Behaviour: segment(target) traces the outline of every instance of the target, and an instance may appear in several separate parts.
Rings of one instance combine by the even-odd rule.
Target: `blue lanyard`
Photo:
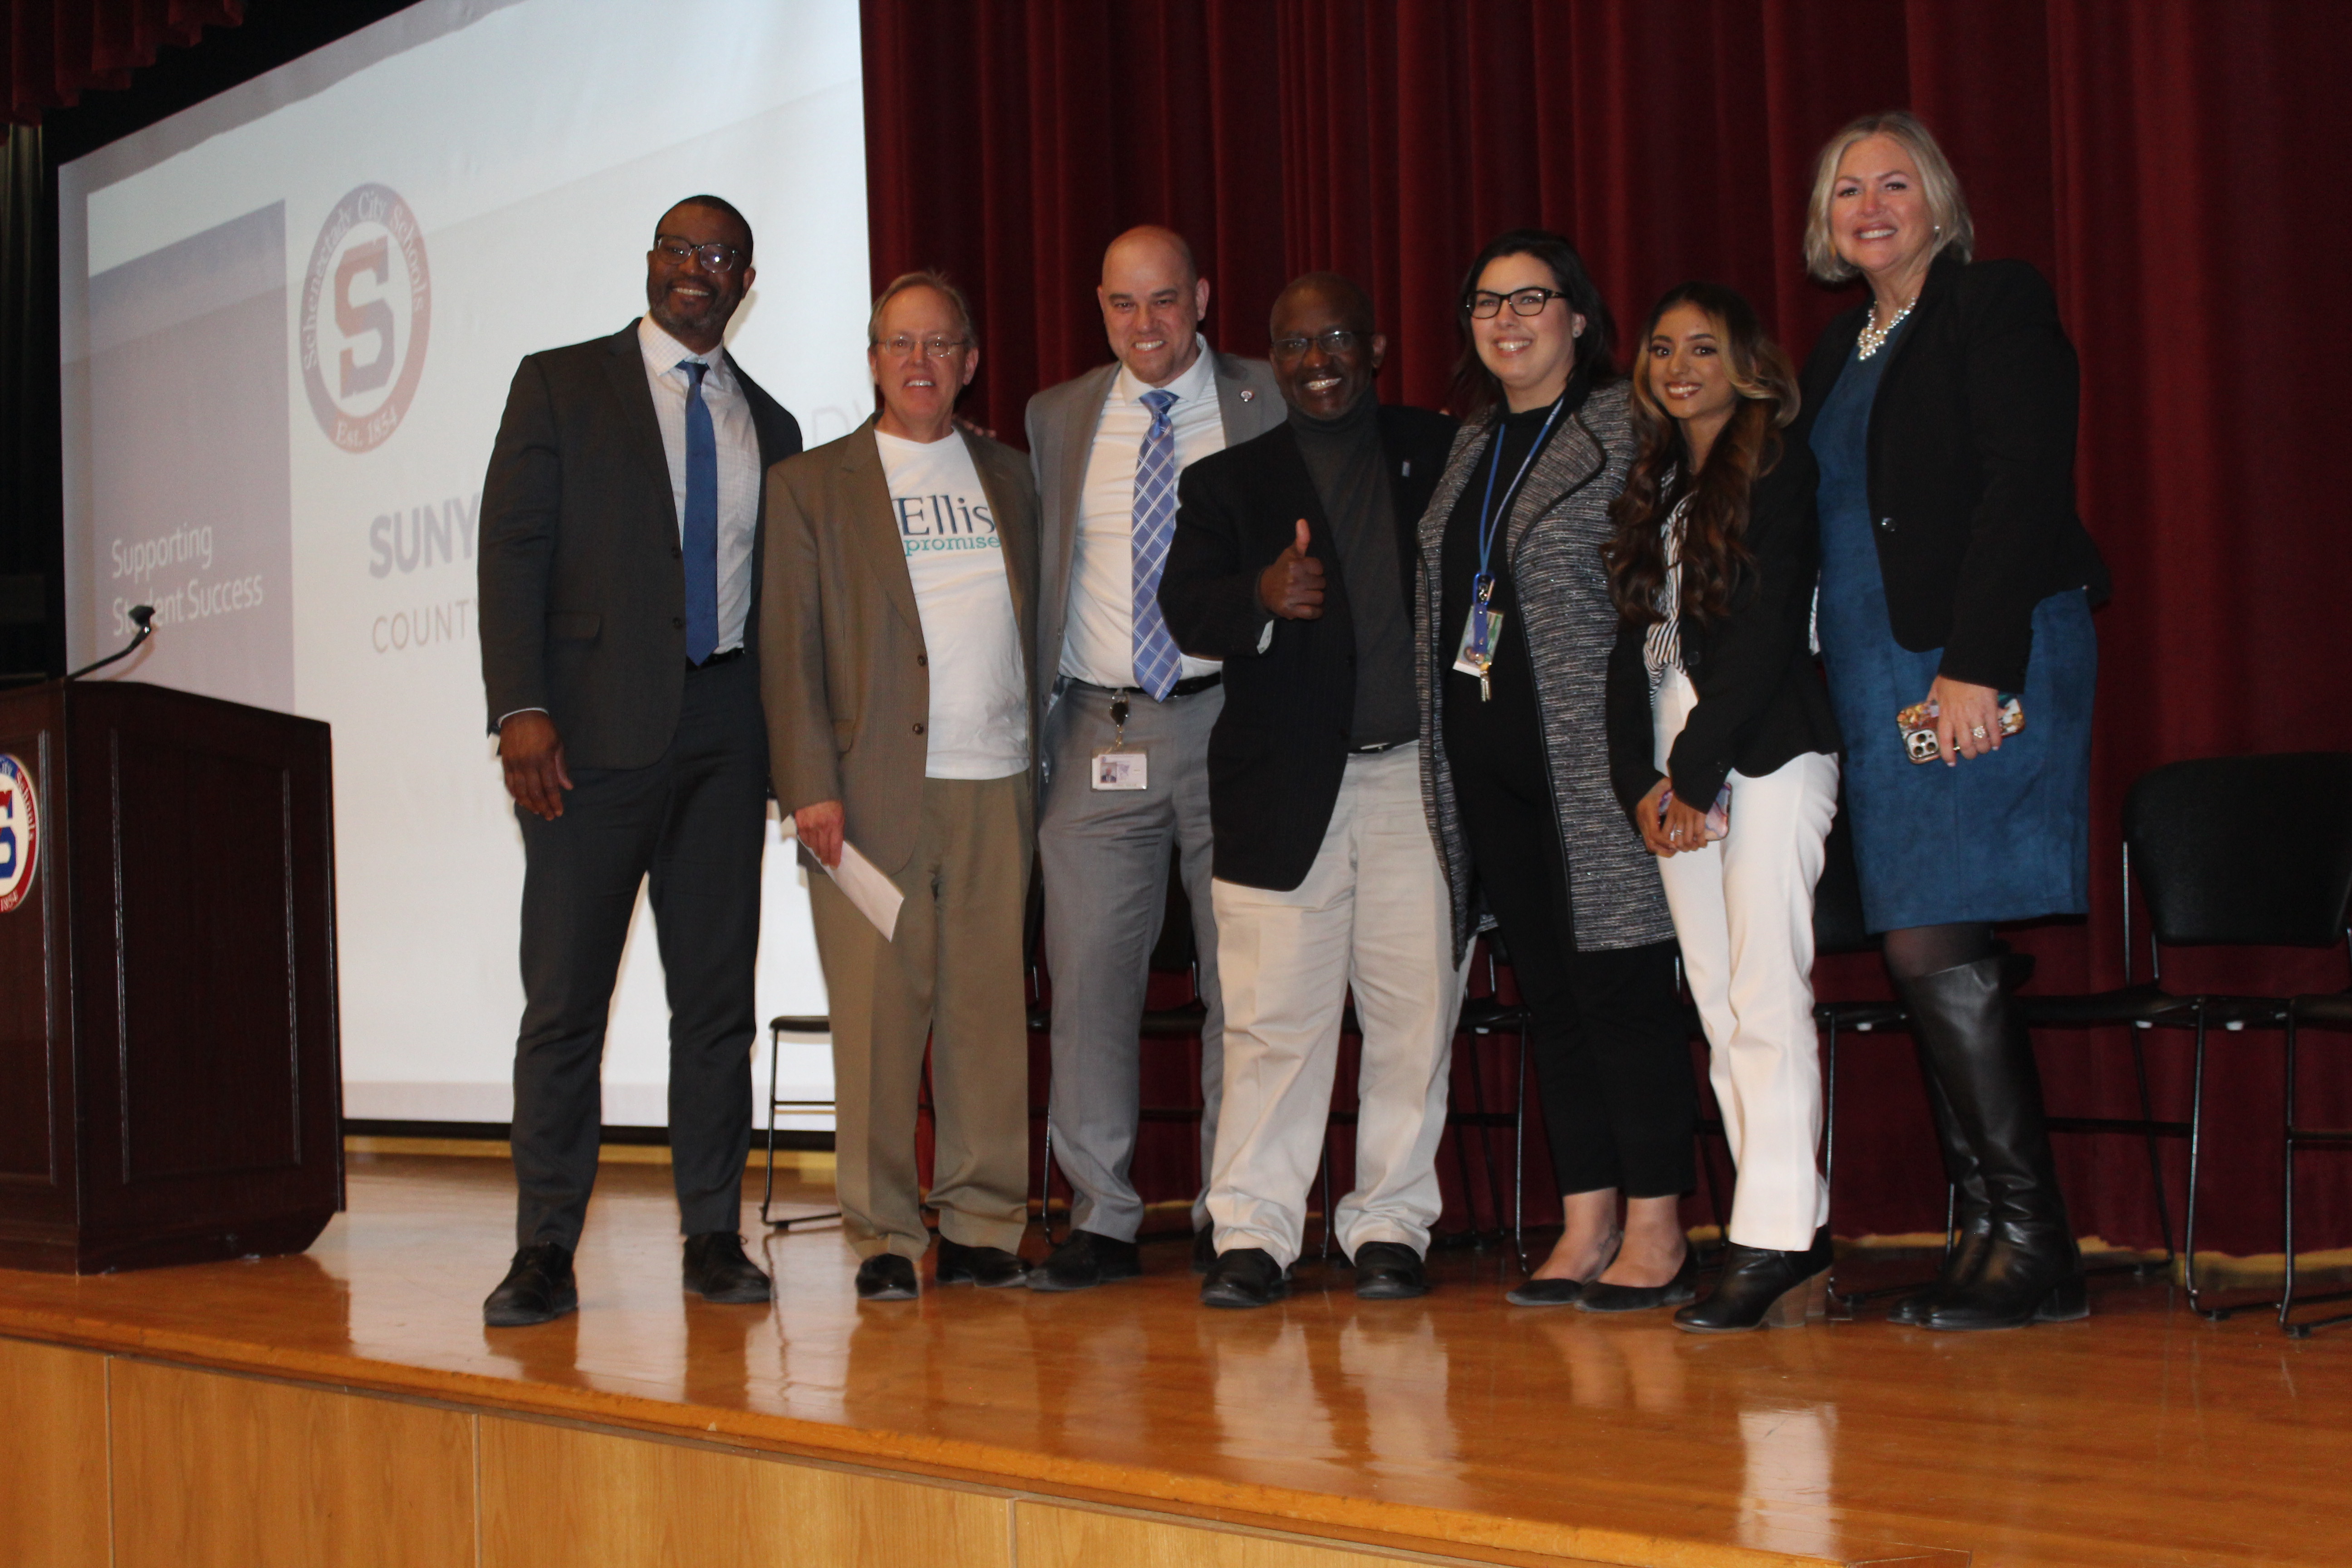
[[[1494,494],[1501,458],[1502,432],[1498,422],[1481,511],[1479,540],[1479,568],[1473,580],[1472,649],[1479,655],[1486,654],[1487,622],[1483,611],[1491,597],[1496,581],[1489,568],[1492,548],[1502,520],[1494,508]],[[1547,437],[1565,405],[1565,394],[1556,401],[1505,494],[1505,510],[1508,509],[1536,456],[1542,450]]]

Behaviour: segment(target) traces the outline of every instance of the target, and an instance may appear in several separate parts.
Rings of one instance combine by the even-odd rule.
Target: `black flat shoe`
[[[1044,1291],[1073,1291],[1095,1287],[1104,1283],[1137,1278],[1141,1274],[1139,1245],[1080,1229],[1073,1231],[1042,1265],[1028,1271],[1025,1282],[1031,1289]]]
[[[515,1254],[508,1274],[484,1301],[482,1317],[487,1327],[517,1327],[542,1323],[577,1310],[578,1300],[571,1252],[560,1245],[550,1243],[523,1247]]]
[[[1406,1300],[1426,1295],[1429,1286],[1422,1256],[1406,1245],[1390,1242],[1370,1242],[1357,1249],[1353,1261],[1357,1277],[1355,1294],[1362,1300]]]
[[[1002,1248],[988,1247],[968,1247],[940,1237],[934,1279],[940,1285],[971,1283],[984,1289],[1008,1288],[1024,1283],[1028,1275],[1027,1266],[1017,1255]]]
[[[1635,1287],[1605,1283],[1597,1279],[1587,1284],[1575,1303],[1580,1310],[1600,1313],[1630,1312],[1689,1302],[1696,1297],[1696,1255],[1686,1244],[1685,1258],[1673,1278],[1663,1286]]]
[[[908,1258],[887,1252],[874,1255],[865,1259],[858,1268],[856,1279],[856,1292],[861,1300],[907,1300],[918,1298],[919,1289],[915,1268]]]
[[[1765,1326],[1795,1327],[1804,1324],[1814,1282],[1831,1267],[1834,1253],[1825,1226],[1817,1232],[1810,1247],[1797,1252],[1752,1247],[1729,1242],[1722,1268],[1710,1296],[1682,1308],[1673,1319],[1677,1327],[1692,1332],[1727,1332],[1749,1331]]]
[[[1260,1247],[1238,1247],[1219,1254],[1202,1287],[1201,1299],[1203,1306],[1241,1309],[1264,1307],[1286,1298],[1289,1289],[1288,1271]]]
[[[772,1292],[770,1278],[750,1261],[743,1249],[743,1238],[735,1233],[713,1232],[690,1236],[684,1244],[683,1288],[698,1293],[708,1301],[719,1304],[751,1304],[770,1301]]]
[[[1213,1266],[1218,1256],[1214,1239],[1214,1230],[1213,1225],[1194,1232],[1192,1252],[1192,1269],[1195,1275],[1206,1275]]]
[[[1570,1279],[1529,1279],[1507,1293],[1506,1300],[1509,1304],[1530,1307],[1574,1306],[1588,1282]]]

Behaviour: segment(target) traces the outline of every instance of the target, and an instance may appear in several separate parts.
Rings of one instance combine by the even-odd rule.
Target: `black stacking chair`
[[[2305,752],[2198,759],[2161,766],[2140,776],[2126,798],[2123,826],[2125,986],[2101,994],[2026,998],[2027,1020],[2036,1026],[2130,1026],[2141,1097],[2141,1118],[2051,1118],[2053,1131],[2137,1131],[2147,1142],[2170,1258],[2170,1231],[2154,1142],[2158,1135],[2187,1138],[2189,1178],[2181,1250],[2189,1305],[2213,1321],[2282,1302],[2256,1301],[2217,1307],[2205,1302],[2197,1279],[2196,1241],[2206,1058],[2210,1030],[2288,1029],[2291,999],[2284,996],[2179,994],[2164,988],[2161,971],[2163,949],[2189,946],[2330,946],[2342,938],[2352,872],[2352,753]],[[2140,1029],[2184,1029],[2194,1035],[2190,1112],[2187,1122],[2157,1120],[2149,1104]],[[2148,913],[2149,979],[2132,980],[2131,890],[2136,873]],[[2273,825],[2273,807],[2289,801],[2299,808],[2296,831],[2283,842]],[[2288,1137],[2284,1157],[2291,1169],[2294,1136]],[[2315,851],[2314,831],[2332,841]]]
[[[2296,1097],[2298,1031],[2302,1025],[2312,1024],[2340,1030],[2352,1029],[2352,991],[2297,996],[2290,1007],[2285,1033],[2283,1147],[2283,1215],[2284,1277],[2276,1311],[2281,1328],[2292,1338],[2308,1338],[2315,1329],[2352,1321],[2352,1312],[2297,1321],[2290,1320],[2295,1300],[2294,1158],[2297,1149],[2307,1144],[2337,1149],[2352,1148],[2352,1130],[2298,1127]],[[2337,1290],[2302,1299],[2305,1305],[2352,1300],[2352,1290]]]
[[[761,1222],[772,1229],[788,1231],[794,1226],[840,1220],[840,1210],[779,1217],[771,1214],[773,1198],[779,1113],[835,1110],[834,1100],[785,1100],[778,1098],[778,1047],[786,1035],[828,1035],[828,1016],[779,1016],[771,1020],[771,1071],[767,1093],[765,1177],[760,1212]]]

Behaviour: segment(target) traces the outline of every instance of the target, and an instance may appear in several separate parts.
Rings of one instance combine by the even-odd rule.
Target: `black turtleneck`
[[[1488,565],[1496,581],[1490,604],[1504,618],[1489,672],[1490,700],[1482,700],[1479,679],[1452,669],[1472,604],[1472,583],[1479,568],[1479,533],[1490,466],[1498,463],[1492,507],[1505,520],[1517,497],[1507,494],[1554,409],[1550,403],[1521,412],[1506,413],[1486,442],[1449,519],[1441,555],[1439,656],[1445,683],[1444,737],[1454,767],[1479,765],[1496,774],[1513,793],[1532,803],[1549,799],[1549,790],[1540,718],[1509,557],[1507,521],[1497,522]],[[1568,386],[1546,446],[1580,406],[1590,387],[1580,375]]]
[[[1419,731],[1410,613],[1404,602],[1393,499],[1381,445],[1377,395],[1368,387],[1349,410],[1328,420],[1291,408],[1287,416],[1332,532],[1353,628],[1356,659],[1349,744],[1356,747],[1390,745],[1416,738]]]

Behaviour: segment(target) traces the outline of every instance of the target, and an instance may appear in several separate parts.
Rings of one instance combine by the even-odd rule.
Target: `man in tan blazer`
[[[854,847],[904,896],[887,936],[827,875],[811,876],[814,923],[828,991],[836,1081],[838,1190],[863,1300],[908,1300],[919,1292],[913,1264],[928,1247],[915,1158],[917,1102],[926,1039],[930,1041],[938,1149],[929,1204],[940,1212],[939,1284],[1019,1285],[1025,1275],[1017,1249],[1026,1224],[1027,1045],[1022,940],[1034,813],[1034,633],[1037,501],[1027,463],[1014,451],[954,424],[954,403],[979,366],[971,313],[946,279],[927,271],[897,279],[877,300],[869,325],[869,363],[884,407],[855,433],[769,469],[761,658],[775,794],[793,816],[803,852],[831,872]]]

